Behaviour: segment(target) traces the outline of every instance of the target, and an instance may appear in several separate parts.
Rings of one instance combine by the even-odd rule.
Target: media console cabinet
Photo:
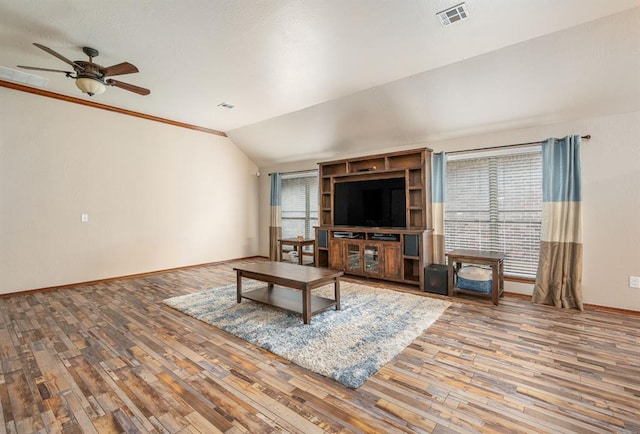
[[[315,265],[343,271],[347,274],[352,274],[416,285],[424,291],[424,267],[432,263],[431,190],[431,150],[427,148],[409,150],[319,163],[319,225],[316,229]],[[348,212],[340,207],[367,206],[367,201],[377,200],[375,194],[349,203],[336,203],[336,192],[344,191],[347,183],[355,185],[362,181],[377,188],[386,184],[396,191],[392,200],[403,214],[380,220],[384,224],[376,227],[376,221],[358,215],[358,210],[349,209]],[[345,215],[349,214],[358,216],[353,221],[367,224],[345,225],[350,219]],[[355,188],[356,194],[362,194],[361,189]]]

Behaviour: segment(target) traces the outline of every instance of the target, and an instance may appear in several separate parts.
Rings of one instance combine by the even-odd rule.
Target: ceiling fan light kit
[[[98,50],[90,47],[82,47],[83,52],[89,57],[89,61],[72,61],[48,47],[37,43],[32,44],[59,59],[73,67],[74,72],[44,68],[17,65],[19,68],[52,72],[59,72],[63,73],[68,77],[74,79],[77,87],[83,92],[90,96],[99,95],[105,92],[107,86],[113,86],[142,95],[149,95],[150,91],[144,88],[109,78],[109,77],[118,75],[129,74],[138,72],[138,68],[127,62],[125,62],[107,67],[102,66],[93,62],[93,58],[97,57],[99,54]]]
[[[105,92],[106,88],[105,84],[93,78],[83,77],[78,77],[75,82],[77,87],[84,93],[86,93],[90,96],[99,95]]]

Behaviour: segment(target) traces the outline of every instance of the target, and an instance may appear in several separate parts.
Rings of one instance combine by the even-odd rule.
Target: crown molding
[[[227,137],[226,133],[216,130],[176,121],[116,107],[61,94],[38,88],[28,86],[3,80],[0,80],[0,87],[2,87],[38,95],[76,104],[87,106],[108,111],[139,118],[151,121],[158,122],[174,126],[193,130],[209,134],[216,135],[223,137]]]

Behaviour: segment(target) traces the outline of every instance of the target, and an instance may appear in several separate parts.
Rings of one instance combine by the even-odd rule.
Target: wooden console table
[[[499,305],[499,297],[503,296],[504,288],[504,262],[505,254],[499,252],[468,250],[454,250],[447,253],[448,261],[448,295],[451,296],[457,292],[478,295],[485,295],[477,291],[466,290],[456,287],[457,281],[454,275],[454,263],[455,265],[455,275],[459,271],[463,263],[471,264],[484,265],[491,267],[492,273],[492,290],[490,294],[493,304]]]
[[[309,267],[292,264],[276,262],[260,262],[255,264],[240,265],[233,268],[237,273],[237,303],[241,303],[242,298],[248,299],[301,314],[303,318],[304,324],[310,324],[312,315],[323,311],[335,305],[336,310],[340,310],[340,278],[344,272],[321,268]],[[334,284],[334,299],[312,295],[310,291],[328,284]],[[242,287],[242,278],[248,278],[268,283],[266,287],[243,292]],[[301,291],[294,291],[287,288],[293,288]],[[279,287],[273,285],[279,285],[286,288]]]
[[[303,256],[314,256],[315,244],[315,239],[304,239],[300,240],[296,238],[292,238],[290,239],[279,239],[278,242],[280,243],[279,252],[279,261],[282,262],[283,258],[284,246],[292,246],[294,250],[298,252],[298,264],[303,266]],[[304,252],[304,246],[312,246],[312,253]],[[313,265],[314,261],[310,264]]]

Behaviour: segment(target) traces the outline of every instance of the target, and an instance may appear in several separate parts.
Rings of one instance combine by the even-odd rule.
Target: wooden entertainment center
[[[424,291],[424,267],[432,263],[431,190],[431,150],[427,148],[416,149],[319,163],[319,225],[316,229],[315,265],[340,270],[346,273],[416,285]],[[348,212],[342,209],[336,209],[336,185],[344,183],[338,190],[347,189],[347,184],[356,185],[364,183],[378,186],[393,185],[395,200],[397,206],[398,197],[404,196],[404,215],[390,217],[378,228],[373,220],[360,225],[343,224]]]

